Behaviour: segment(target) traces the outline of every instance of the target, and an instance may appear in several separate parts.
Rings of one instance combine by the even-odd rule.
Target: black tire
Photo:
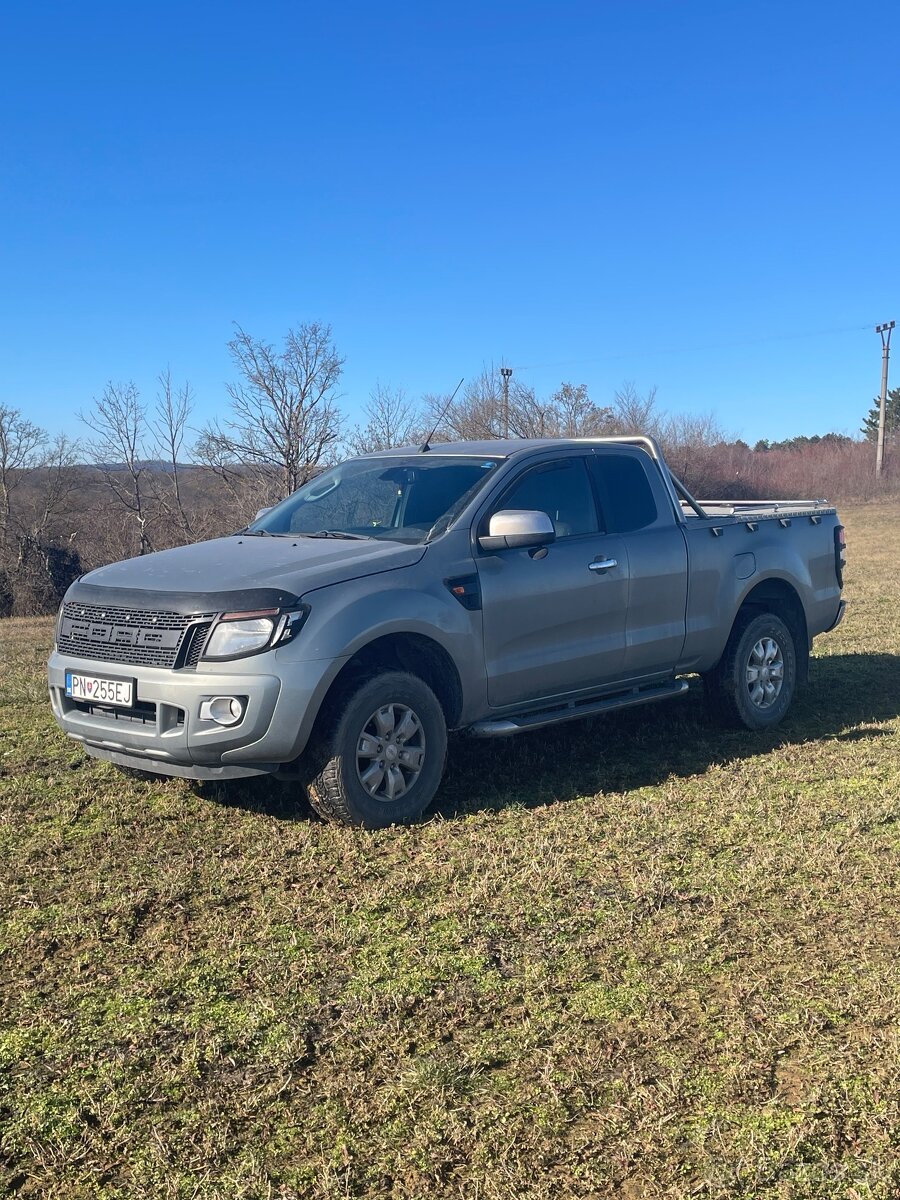
[[[711,714],[719,723],[734,727],[756,730],[775,726],[783,719],[792,701],[797,681],[797,658],[793,635],[784,621],[770,611],[755,615],[752,610],[738,616],[720,663],[704,679],[708,707]],[[776,651],[767,663],[773,645]]]
[[[430,804],[442,779],[446,758],[447,734],[444,712],[432,690],[418,676],[398,671],[387,671],[361,681],[339,695],[314,753],[316,774],[307,784],[310,805],[325,819],[337,823],[375,829],[416,820]],[[393,720],[393,733],[385,732]]]

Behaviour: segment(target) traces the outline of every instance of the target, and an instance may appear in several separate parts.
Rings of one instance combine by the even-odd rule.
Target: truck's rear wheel
[[[431,689],[419,678],[406,672],[388,671],[368,679],[339,697],[319,747],[317,773],[308,784],[309,802],[324,819],[372,829],[410,821],[420,816],[434,797],[443,775],[447,743],[446,723],[440,704]]]
[[[713,715],[724,724],[752,729],[768,728],[780,722],[790,706],[797,680],[797,663],[794,639],[787,625],[775,614],[767,612],[755,616],[749,612],[738,618],[720,662],[704,679],[709,707]]]

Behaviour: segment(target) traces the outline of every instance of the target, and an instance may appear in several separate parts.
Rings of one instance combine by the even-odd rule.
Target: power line
[[[743,346],[750,346],[780,341],[789,341],[871,330],[871,324],[808,331],[800,334],[793,333],[766,335],[761,337],[691,346],[678,346],[639,352],[642,358],[691,353],[700,353]],[[633,361],[637,352],[625,354],[609,355],[598,357],[573,359],[515,366],[515,371],[524,371],[583,365],[598,363]]]

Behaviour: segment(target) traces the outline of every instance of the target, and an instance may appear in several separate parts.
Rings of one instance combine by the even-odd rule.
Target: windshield
[[[255,520],[246,532],[286,536],[332,536],[380,538],[418,544],[444,530],[499,463],[499,459],[421,454],[415,456],[351,460],[323,473]]]

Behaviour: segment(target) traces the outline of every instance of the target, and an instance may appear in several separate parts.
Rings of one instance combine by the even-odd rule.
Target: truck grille
[[[214,614],[184,615],[169,611],[123,609],[119,607],[83,604],[76,601],[64,604],[59,626],[58,650],[77,656],[116,663],[168,668],[184,665],[195,667],[204,638],[194,633],[194,627],[202,622],[206,632]],[[187,665],[179,660],[189,656],[191,660]]]

